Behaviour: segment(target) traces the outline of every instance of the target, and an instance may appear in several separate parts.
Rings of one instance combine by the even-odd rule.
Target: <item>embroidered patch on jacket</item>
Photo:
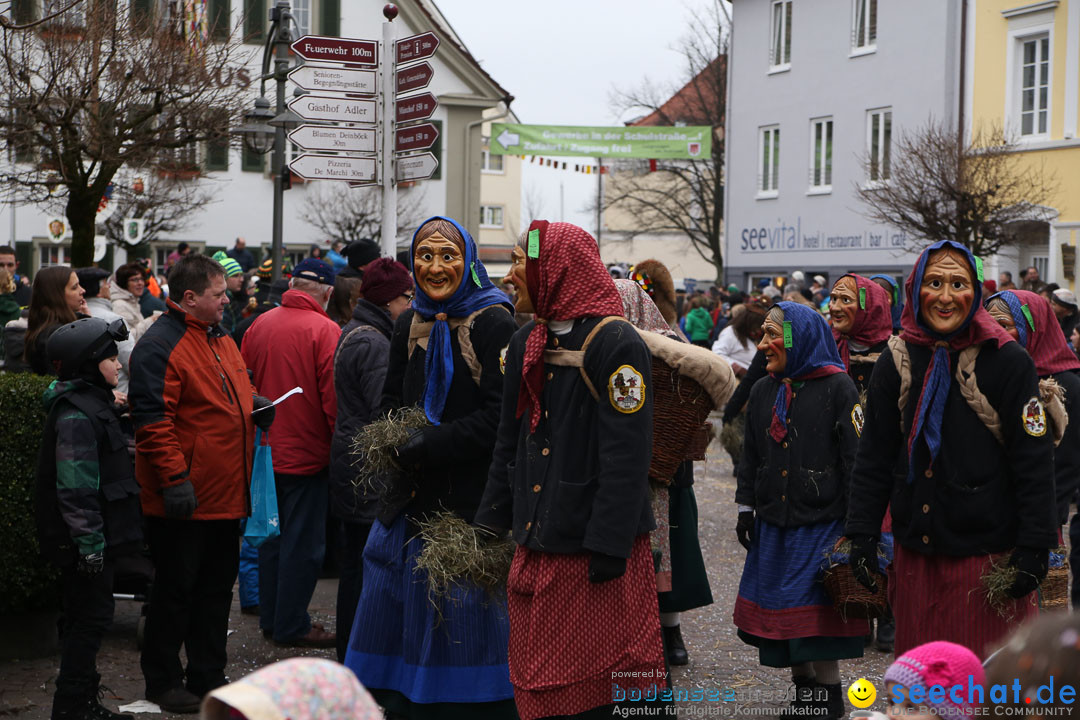
[[[861,433],[863,429],[865,419],[864,416],[864,412],[861,404],[857,403],[856,402],[851,413],[851,420],[858,437],[861,437]]]
[[[1022,420],[1025,432],[1032,436],[1038,437],[1043,436],[1046,432],[1047,426],[1044,408],[1040,400],[1036,397],[1032,397],[1025,404],[1022,413]]]
[[[499,365],[501,373],[505,376],[505,369],[506,357],[508,349],[508,346],[503,348],[500,352],[499,357]]]
[[[615,409],[622,413],[629,414],[637,412],[644,404],[645,383],[642,374],[630,365],[621,365],[611,376],[608,385],[610,402]]]

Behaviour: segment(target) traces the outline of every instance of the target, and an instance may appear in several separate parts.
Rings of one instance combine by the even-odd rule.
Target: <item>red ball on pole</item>
[[[383,14],[385,18],[389,21],[393,21],[397,16],[399,11],[396,5],[392,3],[389,3],[384,6],[383,10]]]

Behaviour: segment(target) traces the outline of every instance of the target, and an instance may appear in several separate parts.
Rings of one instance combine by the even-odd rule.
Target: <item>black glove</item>
[[[412,429],[404,442],[395,448],[398,464],[404,469],[409,470],[416,469],[422,466],[426,458],[426,449],[423,430],[419,429]]]
[[[182,484],[164,488],[161,491],[163,497],[165,514],[168,519],[187,519],[191,517],[198,505],[193,486],[190,481],[185,480]]]
[[[79,556],[76,568],[79,574],[86,576],[92,576],[98,574],[103,570],[104,558],[102,552],[96,552]]]
[[[598,584],[619,578],[625,574],[626,568],[626,559],[612,556],[596,552],[592,552],[590,557],[588,578],[590,583]]]
[[[754,527],[754,510],[745,511],[739,512],[736,528],[736,532],[739,543],[746,549],[749,550],[752,544],[752,538]]]
[[[877,552],[877,538],[869,535],[856,535],[848,537],[851,543],[851,550],[849,556],[849,564],[856,580],[868,590],[873,593],[878,591],[876,576],[879,568]]]
[[[274,420],[276,413],[276,408],[268,398],[256,394],[253,398],[253,408],[252,417],[256,426],[264,432],[268,432]]]
[[[1049,550],[1023,547],[1017,547],[1013,552],[1008,564],[1018,570],[1016,579],[1006,592],[1012,598],[1019,599],[1034,591],[1046,576],[1048,570]]]

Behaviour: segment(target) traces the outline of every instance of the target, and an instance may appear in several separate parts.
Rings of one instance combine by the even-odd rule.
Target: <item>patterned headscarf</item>
[[[589,317],[622,316],[622,303],[611,276],[600,258],[596,240],[582,228],[568,223],[550,223],[546,221],[534,221],[530,224],[526,267],[527,289],[535,311],[535,324],[526,341],[516,415],[520,418],[528,409],[531,413],[530,432],[535,431],[541,417],[541,402],[544,380],[543,351],[547,343],[549,322]]]
[[[773,414],[768,433],[778,444],[787,436],[787,415],[793,394],[792,383],[845,372],[835,343],[830,336],[830,328],[822,315],[812,308],[796,302],[785,301],[775,304],[783,311],[785,327],[790,323],[792,345],[786,348],[786,365],[782,372],[769,374],[781,382],[774,403]]]
[[[452,381],[454,362],[448,318],[464,318],[476,311],[494,305],[503,304],[513,313],[513,308],[506,295],[492,284],[483,265],[479,260],[476,245],[470,234],[457,221],[441,216],[433,216],[420,225],[414,234],[410,249],[410,264],[414,265],[416,239],[420,229],[433,220],[445,220],[457,229],[464,241],[464,274],[458,288],[450,298],[443,302],[436,302],[426,295],[418,282],[415,282],[415,294],[412,307],[425,321],[435,320],[429,338],[425,361],[424,411],[429,421],[437,426],[440,422]]]
[[[1041,296],[1033,292],[1021,290],[1008,290],[996,294],[987,299],[987,304],[996,298],[1003,300],[1008,306],[1018,332],[1020,344],[1026,349],[1033,359],[1039,376],[1044,377],[1055,373],[1080,369],[1080,361],[1066,343],[1058,321],[1049,303]]]
[[[674,339],[679,339],[678,335],[669,326],[655,303],[637,281],[630,279],[615,279],[614,283],[622,301],[623,314],[630,323],[640,329],[661,334]]]
[[[904,305],[904,297],[896,280],[891,276],[883,274],[876,274],[871,276],[869,280],[882,279],[888,282],[892,288],[892,305],[891,310],[892,326],[893,330],[898,332],[901,328],[901,318]]]
[[[907,479],[910,484],[914,476],[914,452],[919,438],[924,436],[932,464],[941,446],[941,430],[947,396],[951,382],[949,352],[962,350],[974,344],[993,341],[999,347],[1013,340],[982,306],[982,283],[977,280],[977,260],[966,247],[953,241],[945,240],[933,244],[923,251],[906,282],[907,303],[903,309],[901,338],[909,343],[934,349],[925,374],[908,441],[909,466]],[[971,271],[974,296],[972,307],[960,328],[947,336],[940,335],[925,324],[921,316],[919,293],[928,260],[931,254],[944,248],[961,254],[965,258]]]
[[[840,278],[849,277],[855,280],[857,287],[857,308],[852,329],[848,334],[842,334],[833,329],[832,333],[845,369],[850,370],[850,355],[849,340],[869,347],[888,340],[892,333],[892,325],[888,293],[876,283],[865,277],[851,273]]]

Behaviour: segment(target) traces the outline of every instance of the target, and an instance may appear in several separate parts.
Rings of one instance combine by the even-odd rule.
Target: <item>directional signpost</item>
[[[378,43],[373,40],[356,39],[305,35],[293,43],[291,47],[296,54],[305,59],[310,60],[355,64],[378,65]]]
[[[287,105],[304,119],[358,123],[374,123],[376,119],[376,101],[309,94],[294,98]]]
[[[290,164],[290,169],[296,174],[305,179],[312,180],[332,179],[359,182],[376,181],[376,161],[374,157],[359,157],[307,154],[303,154]]]
[[[421,154],[401,157],[397,158],[396,177],[397,181],[413,181],[430,178],[438,166],[438,161],[432,153],[426,152]]]
[[[396,62],[400,64],[432,57],[439,45],[439,40],[431,31],[398,40],[395,45],[396,51]]]
[[[314,150],[367,153],[376,151],[376,133],[374,129],[316,125],[304,124],[289,133],[289,140],[303,149]]]
[[[434,76],[434,72],[432,67],[428,62],[423,62],[416,65],[403,69],[399,69],[396,78],[396,93],[403,93],[426,88],[430,83]]]
[[[430,123],[404,127],[396,129],[395,150],[399,152],[429,149],[436,141],[438,137],[438,132],[435,126]]]
[[[353,69],[319,65],[305,64],[290,71],[288,77],[296,85],[306,90],[341,92],[359,94],[376,94],[376,74],[374,70]]]
[[[430,92],[398,99],[396,105],[395,121],[401,123],[426,119],[431,116],[438,105],[437,99]]]

